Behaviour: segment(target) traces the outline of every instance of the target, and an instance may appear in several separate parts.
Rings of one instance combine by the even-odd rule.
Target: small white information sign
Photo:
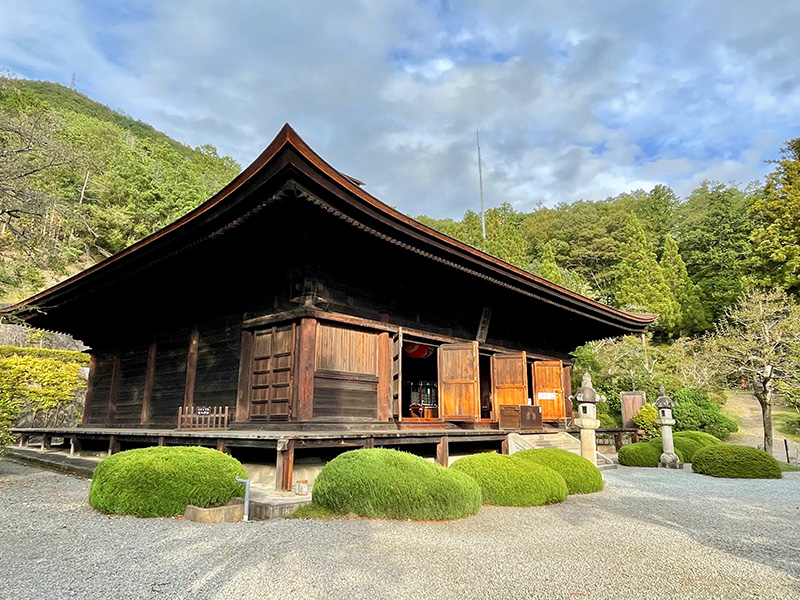
[[[538,392],[537,395],[537,399],[540,400],[556,400],[558,395],[554,392]]]

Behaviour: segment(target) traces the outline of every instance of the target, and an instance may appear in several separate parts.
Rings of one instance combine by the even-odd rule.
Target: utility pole
[[[484,201],[482,177],[482,169],[480,148],[479,135],[479,131],[476,130],[477,153],[478,161],[479,178],[480,200],[480,211],[482,230],[482,249],[486,251],[486,228],[485,224]]]

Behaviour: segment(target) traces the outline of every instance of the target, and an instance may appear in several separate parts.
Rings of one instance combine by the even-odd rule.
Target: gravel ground
[[[527,598],[721,598],[800,598],[800,473],[788,473],[784,480],[744,481],[714,479],[683,471],[624,468],[605,472],[606,490],[597,494],[571,497],[562,505],[524,509],[484,507],[475,518],[443,523],[381,522],[364,520],[312,521],[282,520],[209,526],[177,519],[143,519],[101,516],[86,504],[89,481],[12,462],[0,459],[0,598],[231,598],[368,598],[372,599]]]

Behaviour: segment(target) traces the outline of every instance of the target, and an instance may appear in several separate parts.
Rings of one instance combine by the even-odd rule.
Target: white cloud
[[[495,1],[452,4],[359,1],[274,3],[193,1],[129,2],[102,8],[73,1],[6,0],[0,25],[0,64],[24,76],[67,82],[76,71],[80,91],[146,121],[189,145],[211,143],[245,164],[258,154],[286,120],[335,167],[366,181],[368,189],[405,212],[457,217],[478,202],[474,131],[481,130],[487,200],[493,205],[507,200],[521,209],[582,198],[595,199],[665,182],[684,195],[705,178],[746,182],[763,176],[784,140],[800,135],[800,78],[795,57],[800,56],[800,7],[788,1],[757,5],[742,0],[721,4],[538,2]]]

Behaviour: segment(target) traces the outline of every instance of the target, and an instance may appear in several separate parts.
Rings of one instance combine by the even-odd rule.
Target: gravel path
[[[731,436],[727,443],[759,447],[763,447],[763,426],[761,408],[755,396],[747,392],[735,391],[728,396],[725,406],[726,412],[737,415],[740,426],[739,431]],[[780,433],[773,422],[773,455],[779,460],[785,463],[786,459],[784,440],[788,439],[790,458],[793,459],[800,451],[800,444]]]
[[[440,523],[382,522],[363,520],[315,521],[282,520],[209,526],[177,519],[143,519],[101,516],[86,505],[89,481],[0,459],[0,598],[215,598],[368,598],[372,599],[527,598],[681,598],[800,598],[800,473],[789,473],[784,480],[754,481],[719,480],[687,472],[625,468],[605,472],[606,489],[598,494],[570,497],[563,505],[525,509],[484,507],[478,516],[461,521]]]

